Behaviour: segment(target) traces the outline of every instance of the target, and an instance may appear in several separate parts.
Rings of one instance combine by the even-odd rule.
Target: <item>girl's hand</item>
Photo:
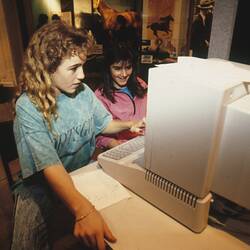
[[[84,217],[75,222],[74,229],[74,234],[79,240],[84,242],[85,245],[91,248],[101,250],[105,250],[105,243],[104,239],[108,240],[108,241],[113,243],[116,242],[116,239],[103,219],[99,212],[94,209],[94,210],[89,213],[86,217]]]
[[[113,139],[111,140],[110,140],[107,146],[108,149],[110,149],[119,145],[123,143],[124,142],[119,140]]]
[[[131,132],[136,133],[140,135],[144,135],[144,129],[146,125],[145,120],[146,119],[143,119],[139,121],[133,121],[132,125],[130,129]]]

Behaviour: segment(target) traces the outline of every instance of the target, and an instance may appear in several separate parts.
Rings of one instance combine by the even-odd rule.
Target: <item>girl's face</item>
[[[127,85],[128,80],[131,75],[133,70],[132,65],[130,62],[126,61],[120,61],[120,62],[112,64],[110,67],[110,71],[112,79],[114,83],[114,85],[119,85],[116,87],[123,87]]]
[[[56,71],[52,74],[52,83],[56,90],[56,93],[59,94],[62,92],[68,93],[69,94],[73,94],[79,86],[84,78],[83,65],[84,64],[86,60],[86,56],[81,55],[81,57],[75,55],[71,57],[63,59],[61,63],[58,67]]]

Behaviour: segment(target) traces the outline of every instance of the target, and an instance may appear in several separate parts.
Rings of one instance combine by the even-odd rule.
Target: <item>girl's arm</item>
[[[121,144],[124,141],[121,141],[109,136],[99,135],[96,138],[96,147],[99,148],[105,149],[109,149]]]
[[[66,171],[62,165],[52,165],[43,170],[45,178],[51,187],[54,191],[69,209],[75,217],[74,234],[79,239],[84,241],[87,246],[100,250],[105,250],[105,245],[104,238],[111,242],[115,242],[117,238],[115,238],[103,219],[99,212],[95,210],[94,206],[80,193],[76,189],[70,176]]]
[[[128,121],[112,120],[108,125],[102,132],[102,134],[112,134],[120,132],[124,130],[130,129],[132,132],[143,133],[142,127],[143,128],[145,127],[145,123],[143,120],[137,121]]]

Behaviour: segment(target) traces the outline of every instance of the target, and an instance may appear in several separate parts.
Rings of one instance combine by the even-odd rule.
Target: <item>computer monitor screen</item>
[[[239,199],[235,201],[245,206],[250,203],[246,193],[249,189],[250,169],[249,153],[250,145],[250,136],[246,136],[250,123],[250,103],[249,92],[246,82],[250,80],[250,73],[249,66],[218,59],[202,59],[187,57],[179,57],[177,63],[165,65],[150,69],[149,78],[145,156],[146,168],[155,173],[178,185],[199,197],[204,197],[213,187],[213,191],[232,199],[232,193],[234,197],[243,196],[246,201],[242,203]]]

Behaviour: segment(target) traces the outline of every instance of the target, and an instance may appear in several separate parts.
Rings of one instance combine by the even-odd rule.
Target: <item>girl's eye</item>
[[[79,67],[82,67],[80,66],[76,66],[78,67],[74,67],[70,69],[71,71],[76,72]]]
[[[75,72],[80,68],[84,67],[83,66],[82,64],[75,64],[77,65],[72,65],[72,67],[68,69],[71,70],[69,71]]]
[[[117,71],[121,70],[121,67],[113,67],[113,69]]]

